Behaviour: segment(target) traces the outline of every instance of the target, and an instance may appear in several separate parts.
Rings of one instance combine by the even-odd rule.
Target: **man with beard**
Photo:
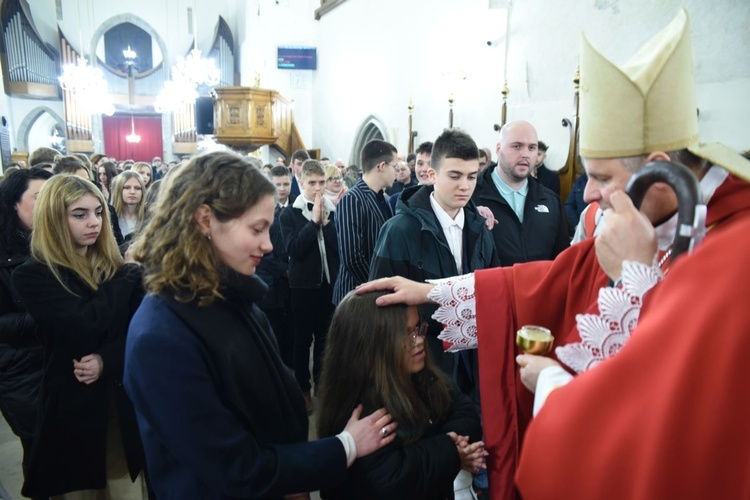
[[[502,266],[508,266],[522,262],[553,259],[570,244],[560,199],[529,174],[537,161],[538,143],[536,130],[530,123],[523,121],[512,121],[502,127],[497,147],[498,163],[494,168],[488,167],[481,173],[473,199],[477,205],[488,207],[498,222],[491,230]]]

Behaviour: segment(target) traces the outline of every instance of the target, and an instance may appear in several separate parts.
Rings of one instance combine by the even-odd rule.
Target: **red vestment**
[[[575,245],[550,262],[538,262],[475,272],[481,401],[486,445],[489,452],[488,469],[492,499],[504,499],[516,497],[513,482],[524,433],[532,414],[533,396],[521,383],[515,357],[518,351],[515,345],[515,331],[524,324],[536,324],[549,328],[555,336],[555,346],[581,341],[574,321],[577,313],[598,313],[596,301],[599,289],[606,284],[606,277],[599,267],[591,239]],[[543,464],[540,479],[551,473],[548,468],[569,465],[575,468],[579,449],[589,443],[595,451],[607,436],[607,420],[602,420],[603,427],[582,439],[583,432],[589,431],[588,413],[610,408],[609,399],[620,402],[619,382],[638,374],[646,385],[655,382],[650,363],[637,363],[630,374],[621,374],[608,380],[618,390],[610,390],[605,403],[599,402],[596,398],[606,399],[599,393],[585,392],[591,399],[588,404],[574,405],[563,395],[571,391],[567,387],[554,394],[554,405],[547,408],[552,399],[548,400],[543,412],[545,427],[540,423],[536,441],[524,457],[526,464]],[[710,200],[707,225],[720,224],[706,238],[703,246],[716,249],[712,241],[721,237],[727,246],[724,225],[730,226],[740,213],[750,212],[750,185],[730,175]],[[712,274],[701,271],[703,279],[696,279],[696,265],[690,277],[701,290],[693,295],[679,294],[683,299],[678,309],[662,316],[672,321],[675,314],[686,314],[685,327],[695,328],[699,320],[688,313],[700,311],[706,322],[714,321],[697,302],[714,301],[709,283]],[[530,474],[518,476],[524,497],[555,498],[568,495],[569,484],[559,487],[550,481],[551,488],[539,494],[532,488],[541,481]],[[717,264],[735,263],[723,270],[725,274],[744,281],[745,289],[750,285],[750,267],[735,266],[741,259],[723,258]],[[618,429],[625,442],[638,432],[641,421],[651,417],[645,410],[629,429]],[[557,407],[563,405],[580,420],[558,426]],[[553,444],[557,450],[560,437],[565,441],[556,460],[548,460],[547,451]],[[598,379],[598,374],[613,361],[609,360],[581,379]],[[610,475],[620,474],[625,483],[635,479],[622,469],[610,471]],[[683,259],[686,265],[707,251],[701,247],[694,255]],[[733,297],[725,306],[735,305],[750,293]],[[677,281],[671,275],[684,264],[678,261],[665,282]],[[750,236],[744,236],[743,251],[750,250]],[[567,427],[581,426],[578,434],[569,433]],[[672,352],[655,351],[652,356],[665,357]],[[710,343],[702,348],[706,358],[710,356]],[[580,483],[587,483],[589,476],[575,476]],[[641,322],[647,317],[647,308],[643,307]],[[654,436],[642,436],[647,445]],[[608,493],[600,498],[610,498],[610,490],[597,490]],[[608,412],[609,418],[619,418],[615,413]],[[631,497],[639,497],[638,492],[631,490]],[[647,302],[656,301],[649,292]],[[571,493],[570,498],[587,498]],[[573,388],[581,385],[577,379]],[[677,420],[679,412],[672,415]],[[750,478],[750,467],[746,468]]]

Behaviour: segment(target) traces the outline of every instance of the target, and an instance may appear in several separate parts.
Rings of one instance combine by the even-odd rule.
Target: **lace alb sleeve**
[[[577,373],[582,373],[597,365],[606,359],[615,355],[629,339],[631,332],[637,325],[642,305],[643,298],[664,276],[657,264],[650,266],[638,262],[624,261],[620,287],[604,287],[599,291],[598,302],[599,314],[580,314],[576,316],[577,327],[582,341],[555,348],[559,360]]]
[[[477,335],[475,289],[474,273],[461,276],[435,280],[428,280],[428,282],[436,285],[428,295],[429,299],[440,306],[431,317],[445,326],[438,338],[452,345],[446,351],[451,352],[477,348]]]

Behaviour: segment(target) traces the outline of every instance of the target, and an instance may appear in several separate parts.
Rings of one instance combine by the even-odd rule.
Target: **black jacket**
[[[399,437],[390,444],[367,456],[356,460],[349,470],[344,486],[340,490],[320,492],[323,499],[380,500],[438,500],[453,498],[453,482],[461,466],[456,446],[446,432],[452,432],[469,437],[469,443],[481,439],[481,425],[476,407],[467,397],[456,393],[453,405],[448,415],[442,420],[433,422],[420,440],[406,447]]]
[[[369,276],[369,280],[392,276],[401,276],[420,282],[463,274],[464,269],[458,269],[443,231],[432,208],[429,198],[434,186],[414,186],[403,191],[397,203],[396,215],[387,221],[381,229],[375,248]],[[477,213],[475,205],[470,201],[464,209],[464,262],[468,271],[500,266],[491,233],[485,226],[485,219]],[[420,319],[429,323],[427,345],[433,358],[450,377],[458,366],[457,356],[452,353],[444,353],[442,341],[436,338],[444,327],[431,318],[437,307],[434,303],[419,306]],[[459,379],[454,379],[463,390],[475,392],[476,386],[471,388]]]
[[[42,376],[42,352],[41,343],[37,336],[37,324],[24,307],[11,281],[11,272],[27,259],[27,255],[18,255],[0,255],[0,410],[14,433],[21,438],[25,448],[30,444],[34,433],[38,408],[39,387]]]
[[[280,308],[284,307],[289,294],[288,270],[289,261],[280,221],[280,213],[284,210],[277,205],[274,214],[274,221],[270,229],[270,235],[273,251],[265,255],[256,269],[256,274],[261,278],[268,288],[263,299],[257,304],[262,310]]]
[[[333,211],[329,215],[329,222],[325,226],[321,226],[305,218],[301,210],[288,205],[282,211],[279,218],[289,260],[289,268],[288,275],[290,288],[319,288],[324,284],[324,279],[318,242],[318,232],[322,231],[325,247],[331,286],[335,283],[339,267],[339,261],[337,241],[337,235],[333,218]]]
[[[521,223],[513,210],[499,192],[491,176],[495,168],[488,168],[481,173],[473,197],[474,203],[479,206],[486,206],[491,210],[498,222],[492,231],[496,249],[502,266],[510,266],[517,263],[540,260],[552,260],[569,245],[569,240],[563,207],[558,196],[543,186],[533,177],[528,177],[528,194],[525,202],[523,223]]]
[[[464,269],[458,269],[443,231],[430,204],[430,195],[434,190],[433,186],[413,186],[403,191],[397,203],[396,214],[383,225],[376,243],[372,263],[370,269],[369,280],[390,276],[403,276],[413,280],[422,282],[428,279],[444,278],[461,274]],[[464,209],[465,222],[463,230],[467,252],[464,257],[470,271],[498,266],[499,264],[490,232],[484,227],[485,219],[477,213],[475,205],[470,202]]]
[[[133,409],[122,387],[125,339],[129,321],[143,297],[140,267],[133,265],[124,265],[113,278],[94,291],[68,269],[60,268],[61,277],[73,294],[63,288],[45,264],[29,259],[12,273],[12,280],[26,308],[39,325],[39,330],[44,346],[44,372],[42,381],[40,417],[23,490],[24,496],[44,496],[85,489],[100,489],[106,486],[106,446],[111,394],[115,396],[125,453],[131,475],[135,477],[144,466],[144,458]],[[99,354],[103,361],[103,372],[98,380],[88,385],[78,382],[74,375],[72,361],[93,353]]]
[[[537,167],[537,179],[541,184],[549,189],[559,197],[560,195],[560,179],[557,173],[550,170],[543,164],[542,164]]]

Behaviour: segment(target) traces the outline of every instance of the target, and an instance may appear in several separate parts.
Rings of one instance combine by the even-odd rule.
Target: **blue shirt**
[[[528,180],[525,181],[522,187],[517,190],[512,189],[500,176],[498,173],[499,166],[492,171],[491,177],[500,194],[509,205],[517,216],[520,222],[523,222],[523,218],[525,203],[528,192]]]

